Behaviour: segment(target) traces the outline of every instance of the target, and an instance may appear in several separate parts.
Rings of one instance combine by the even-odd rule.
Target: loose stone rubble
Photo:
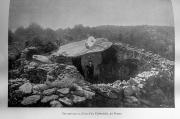
[[[152,67],[149,71],[143,71],[139,73],[134,77],[132,77],[127,81],[121,79],[111,83],[103,84],[105,83],[96,84],[92,84],[84,80],[83,76],[79,72],[75,66],[69,64],[51,63],[46,64],[42,63],[38,63],[34,61],[27,62],[24,66],[24,72],[22,72],[21,78],[14,78],[9,79],[8,85],[9,89],[9,100],[10,106],[37,106],[42,107],[46,106],[51,107],[85,107],[89,106],[90,107],[96,107],[98,103],[102,103],[106,102],[108,107],[114,107],[112,106],[123,107],[153,107],[154,105],[152,102],[148,101],[144,98],[142,98],[142,95],[146,94],[147,82],[153,77],[159,76],[162,71],[166,71],[170,74],[167,75],[172,77],[173,73],[171,70],[174,65],[173,61],[166,60],[162,58],[154,58],[153,62],[157,60],[158,64],[156,67]],[[156,100],[157,96],[159,101],[163,97],[163,93],[159,89],[155,89],[151,97]],[[105,104],[99,104],[99,106],[105,106]],[[158,57],[154,54],[153,57]],[[150,54],[147,56],[152,56]],[[148,94],[151,95],[151,93]]]

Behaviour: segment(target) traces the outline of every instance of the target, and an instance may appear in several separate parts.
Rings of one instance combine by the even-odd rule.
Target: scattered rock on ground
[[[84,97],[73,95],[69,98],[75,103],[77,103],[82,102],[86,100],[86,98]]]
[[[138,101],[138,99],[136,97],[132,96],[126,96],[125,98],[125,102],[132,103],[137,103]]]
[[[55,92],[57,90],[54,88],[50,89],[48,89],[43,91],[44,96],[45,95],[49,95]]]
[[[23,99],[24,93],[24,92],[20,90],[16,90],[12,92],[14,93],[13,94],[16,99],[19,100]]]
[[[58,89],[57,92],[64,94],[68,94],[69,92],[69,88],[60,88],[62,89]]]
[[[23,91],[25,94],[30,94],[32,92],[33,86],[32,87],[31,83],[24,83],[23,85],[19,87],[19,90]]]
[[[65,97],[63,98],[59,98],[59,101],[69,106],[72,106],[73,104],[73,103],[69,98]]]
[[[37,103],[38,100],[40,100],[40,95],[31,95],[31,96],[24,98],[22,102],[20,103],[23,105],[28,105],[32,104]]]
[[[50,102],[51,107],[63,107],[63,106],[59,101],[55,100],[54,100]]]
[[[33,86],[33,89],[38,91],[42,91],[48,89],[48,85],[44,84],[37,84]]]
[[[113,99],[117,98],[117,94],[116,93],[108,92],[104,94],[106,95],[105,96],[109,98],[113,98]]]
[[[58,99],[58,96],[56,95],[52,95],[48,96],[45,96],[41,101],[42,103],[46,103],[52,100],[54,100]]]
[[[133,91],[132,86],[129,86],[125,88],[124,91],[124,95],[126,96],[130,96],[134,94],[134,89]]]

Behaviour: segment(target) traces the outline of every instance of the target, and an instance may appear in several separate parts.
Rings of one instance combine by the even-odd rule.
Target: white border
[[[179,48],[180,40],[179,42],[180,36],[180,18],[179,14],[180,8],[180,0],[172,0],[174,13],[175,21],[175,36],[176,40],[175,41],[176,47],[175,76],[175,91],[176,89],[175,95],[176,99],[175,100],[175,108],[121,108],[64,108],[60,109],[48,108],[7,108],[7,104],[8,100],[7,95],[8,84],[7,82],[8,70],[7,66],[8,62],[7,58],[8,48],[8,42],[7,38],[8,24],[9,4],[9,0],[1,0],[0,7],[0,119],[37,119],[35,118],[42,119],[65,119],[74,118],[72,119],[78,118],[82,119],[87,118],[102,118],[106,119],[111,118],[117,119],[121,118],[132,119],[136,118],[141,119],[147,119],[151,118],[156,119],[179,119],[180,117],[179,111],[180,107],[180,102],[179,104],[180,96],[180,79],[179,81],[180,75],[180,66],[179,68],[180,55],[178,51],[180,51],[180,46]],[[62,112],[117,112],[122,113],[122,115],[104,116],[96,116],[98,115],[92,116],[79,116],[71,115],[73,116],[62,115]]]

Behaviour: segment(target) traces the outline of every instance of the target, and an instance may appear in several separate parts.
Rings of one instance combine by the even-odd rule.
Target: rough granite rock
[[[34,90],[41,91],[48,89],[48,85],[44,84],[36,84],[38,85],[34,85],[33,88]]]
[[[38,63],[34,62],[30,62],[29,65],[33,67],[39,66],[38,65]]]
[[[67,95],[62,94],[58,94],[59,97],[65,97]]]
[[[75,66],[71,65],[67,65],[65,68],[67,70],[77,70]]]
[[[83,90],[83,88],[77,84],[75,83],[74,82],[73,86],[75,89],[76,90]]]
[[[87,99],[92,99],[92,98],[95,94],[96,93],[84,90],[78,90],[71,93],[78,96],[85,97]]]
[[[113,87],[119,87],[121,85],[121,81],[119,80],[118,80],[113,83]]]
[[[95,93],[90,91],[83,90],[84,94],[85,94],[85,98],[88,99],[92,99],[93,96],[95,96]]]
[[[72,106],[73,104],[73,103],[69,98],[65,97],[63,98],[59,98],[59,101],[69,106]]]
[[[41,101],[42,103],[46,103],[52,100],[54,100],[58,99],[58,96],[56,95],[52,95],[48,96],[45,96]]]
[[[73,95],[69,98],[75,103],[79,103],[82,102],[86,100],[86,98],[84,97]]]
[[[69,88],[62,88],[60,89],[59,89],[56,91],[62,94],[68,94],[69,92]]]
[[[23,91],[25,94],[29,94],[32,93],[33,85],[32,87],[31,83],[24,83],[23,85],[19,87],[19,90]]]
[[[70,92],[74,95],[81,96],[81,97],[85,96],[84,92],[81,90],[78,90]]]
[[[137,103],[138,101],[138,99],[136,97],[132,96],[126,96],[125,98],[125,102],[132,103]]]
[[[115,99],[117,98],[117,94],[116,93],[108,92],[104,94],[105,97]]]
[[[42,94],[47,95],[49,95],[55,92],[56,90],[57,89],[54,88],[50,89],[44,90]]]
[[[130,96],[134,94],[134,89],[133,91],[132,86],[129,86],[125,88],[124,91],[124,95],[126,96]]]
[[[63,106],[59,101],[55,100],[54,100],[50,102],[51,107],[63,107]]]
[[[55,87],[60,88],[64,87],[64,82],[57,80],[51,83],[51,87]]]
[[[18,100],[22,100],[24,95],[23,91],[19,90],[15,90],[14,92],[13,90],[13,96]]]
[[[135,80],[132,79],[134,78],[130,78],[127,82],[129,84],[133,86],[135,85],[139,85],[138,84]]]
[[[40,95],[31,95],[31,96],[24,98],[22,102],[20,103],[23,105],[28,105],[32,104],[37,103],[38,100],[40,100]]]
[[[138,84],[138,87],[142,89],[144,86],[143,84]]]
[[[37,95],[35,94],[39,95],[42,93],[38,91],[33,89],[33,93],[31,94]]]
[[[88,87],[90,86],[83,86],[83,89],[87,91],[93,91]]]

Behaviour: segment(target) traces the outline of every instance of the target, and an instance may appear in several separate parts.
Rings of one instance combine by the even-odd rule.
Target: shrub
[[[26,47],[31,47],[29,46],[36,47],[38,50],[39,54],[43,54],[48,53],[58,48],[57,47],[55,44],[56,43],[54,43],[48,39],[42,36],[35,36],[29,39],[29,40],[25,42]]]

